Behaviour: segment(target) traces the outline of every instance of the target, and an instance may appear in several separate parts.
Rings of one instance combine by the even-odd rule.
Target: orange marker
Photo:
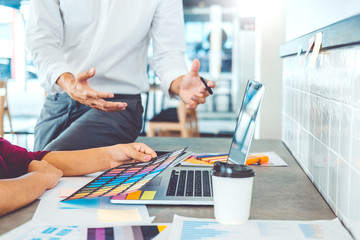
[[[269,161],[269,157],[263,154],[250,154],[252,155],[248,155],[247,158],[245,165],[257,164],[259,165],[267,163]]]

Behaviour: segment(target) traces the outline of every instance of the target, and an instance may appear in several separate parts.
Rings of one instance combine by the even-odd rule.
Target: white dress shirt
[[[149,87],[147,72],[147,60],[148,46],[151,36],[153,43],[154,52],[153,61],[153,66],[161,81],[161,87],[166,95],[172,81],[178,77],[187,73],[184,56],[185,46],[182,0],[33,0],[26,32],[27,36],[27,46],[31,53],[38,71],[38,76],[41,84],[49,93],[64,92],[55,82],[62,73],[69,72],[75,76],[79,73],[95,66],[96,76],[90,79],[90,86],[96,90],[124,94],[136,94],[147,91]]]

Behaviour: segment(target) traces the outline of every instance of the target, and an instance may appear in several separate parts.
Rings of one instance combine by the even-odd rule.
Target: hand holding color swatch
[[[184,152],[186,148],[182,149],[176,150],[160,156],[146,163],[133,164],[129,165],[122,165],[111,169],[105,172],[62,201],[65,201],[77,199],[87,199],[101,197],[117,196],[134,192],[138,190],[163,171]]]

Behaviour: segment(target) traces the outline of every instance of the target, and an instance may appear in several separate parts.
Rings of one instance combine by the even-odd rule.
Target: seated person
[[[121,144],[84,150],[74,151],[57,151],[51,152],[47,151],[29,152],[25,149],[14,145],[0,137],[0,216],[4,215],[28,204],[35,200],[45,192],[45,190],[55,187],[62,176],[72,176],[88,174],[112,168],[122,164],[141,162],[146,162],[157,156],[156,153],[146,145],[142,143]]]

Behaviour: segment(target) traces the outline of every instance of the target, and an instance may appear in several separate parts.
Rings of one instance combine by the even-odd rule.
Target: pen
[[[213,93],[212,89],[209,87],[203,77],[200,76],[201,81],[202,81],[205,86],[207,91],[212,95]]]

